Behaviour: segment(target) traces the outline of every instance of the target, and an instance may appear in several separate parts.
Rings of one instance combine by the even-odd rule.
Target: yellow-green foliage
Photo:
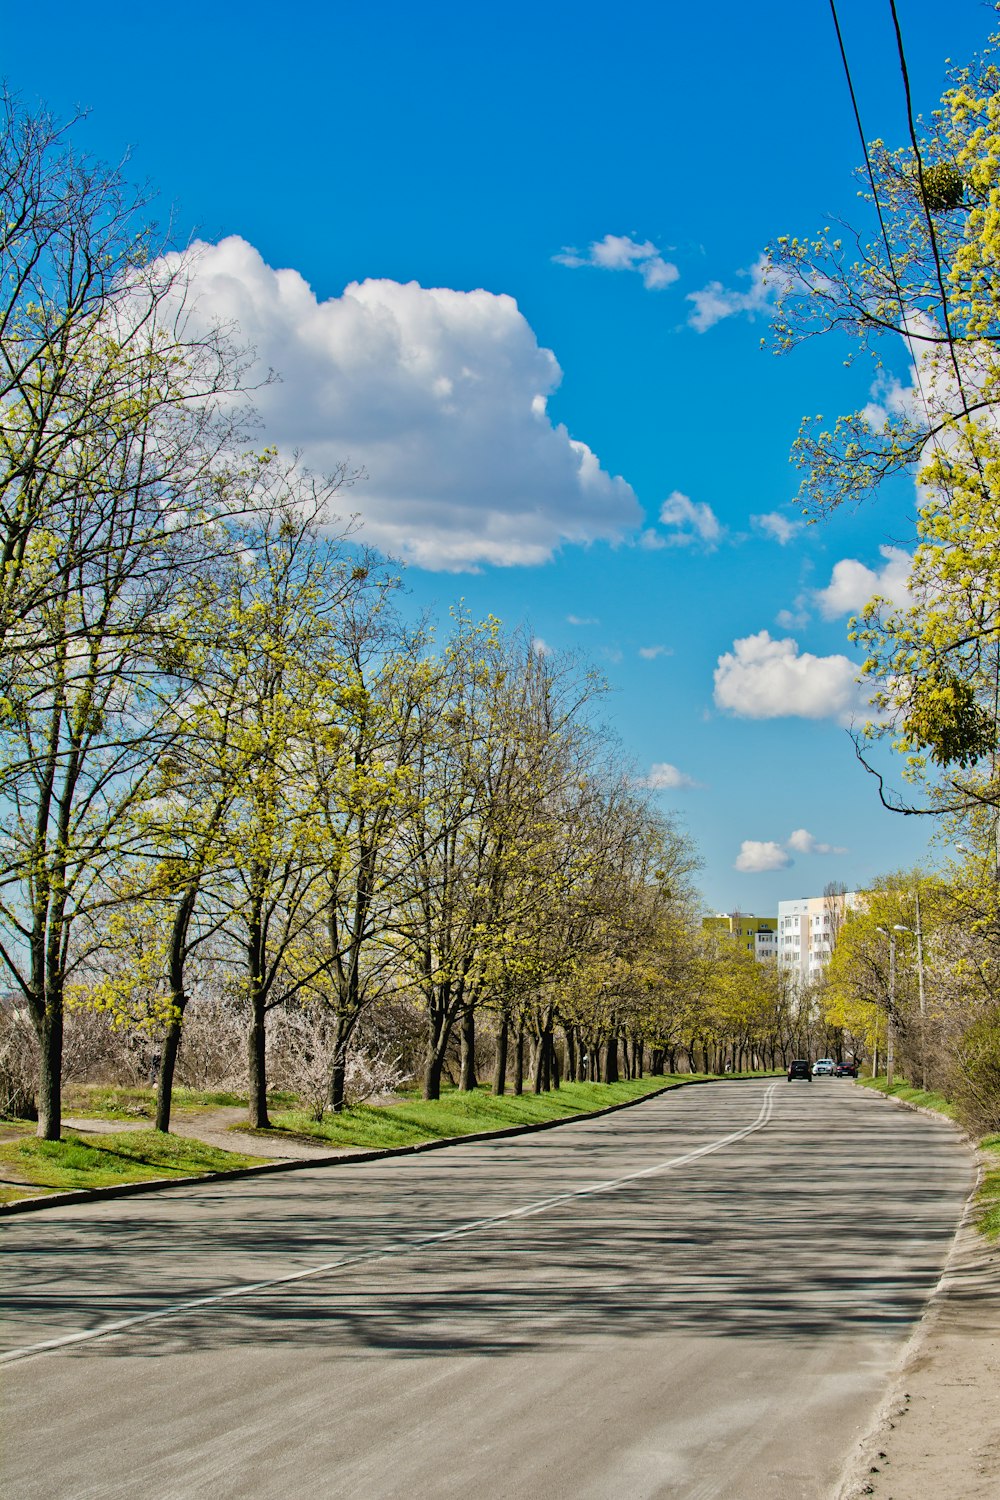
[[[902,606],[875,598],[853,630],[866,652],[864,668],[884,721],[869,732],[894,734],[913,781],[926,784],[933,805],[956,813],[1000,802],[996,768],[1000,610],[1000,431],[996,418],[1000,389],[1000,77],[996,62],[999,34],[970,66],[955,70],[938,109],[924,126],[917,157],[911,143],[894,150],[877,140],[869,146],[870,169],[860,171],[861,197],[877,199],[888,243],[879,236],[857,254],[852,237],[826,230],[811,238],[783,238],[771,249],[772,276],[778,292],[777,344],[785,349],[818,331],[845,330],[874,358],[877,380],[862,409],[829,425],[821,416],[805,420],[796,448],[804,505],[813,515],[873,493],[889,475],[909,468],[919,476],[920,504],[908,603]],[[915,364],[914,390],[903,392],[881,369],[885,336]]]

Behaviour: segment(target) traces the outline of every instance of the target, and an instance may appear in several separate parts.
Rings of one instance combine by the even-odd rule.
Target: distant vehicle
[[[856,1078],[858,1075],[858,1068],[856,1063],[844,1061],[836,1064],[834,1071],[834,1077],[847,1077]]]
[[[812,1070],[813,1076],[833,1076],[835,1069],[835,1064],[833,1059],[829,1058],[820,1058],[814,1064]]]
[[[792,1081],[798,1079],[803,1079],[806,1081],[811,1081],[812,1074],[808,1059],[797,1059],[790,1062],[788,1069],[787,1076],[788,1081]]]

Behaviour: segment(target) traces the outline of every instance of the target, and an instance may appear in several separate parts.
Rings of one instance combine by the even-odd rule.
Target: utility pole
[[[916,915],[916,928],[915,932],[918,976],[918,991],[920,1022],[921,1079],[922,1090],[927,1091],[926,1042],[926,1015],[921,918],[918,886],[915,893]]]
[[[887,1092],[892,1090],[894,1079],[894,1018],[896,975],[896,943],[895,928],[890,931],[880,927],[876,930],[889,939],[889,975],[886,1054]]]

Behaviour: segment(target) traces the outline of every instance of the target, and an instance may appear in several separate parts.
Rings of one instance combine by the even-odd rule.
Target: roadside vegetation
[[[979,1227],[982,1233],[992,1241],[1000,1241],[1000,1135],[993,1135],[984,1139],[980,1145],[988,1163],[984,1177],[977,1196],[977,1203],[980,1210]]]
[[[69,1130],[59,1142],[44,1141],[32,1136],[0,1143],[0,1203],[36,1195],[38,1188],[59,1191],[94,1188],[166,1178],[197,1176],[224,1170],[240,1169],[256,1164],[263,1159],[216,1148],[198,1141],[147,1131],[122,1132],[84,1138]]]
[[[956,1115],[955,1106],[943,1094],[913,1086],[901,1078],[894,1078],[891,1085],[886,1075],[872,1076],[859,1079],[862,1085],[917,1107],[931,1110],[953,1120]]]

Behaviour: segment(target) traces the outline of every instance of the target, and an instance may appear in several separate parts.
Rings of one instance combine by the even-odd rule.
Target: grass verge
[[[985,1237],[992,1241],[1000,1240],[1000,1133],[986,1137],[980,1142],[980,1146],[988,1160],[984,1179],[978,1191],[976,1200],[980,1213],[978,1227]]]
[[[667,1086],[691,1080],[692,1074],[682,1077],[649,1077],[612,1084],[571,1083],[544,1094],[494,1096],[485,1086],[468,1093],[448,1088],[436,1102],[413,1098],[386,1105],[360,1105],[317,1122],[301,1109],[273,1113],[273,1131],[327,1141],[332,1145],[375,1149],[396,1147],[562,1118],[639,1098]]]
[[[868,1077],[857,1080],[862,1086],[873,1089],[886,1095],[920,1107],[929,1109],[953,1119],[956,1112],[950,1101],[944,1096],[938,1093],[913,1086],[904,1080],[896,1078],[890,1090],[885,1075],[880,1075],[873,1078]]]
[[[149,1131],[113,1133],[88,1140],[68,1131],[60,1141],[51,1142],[32,1137],[0,1144],[0,1185],[3,1189],[2,1201],[12,1201],[38,1188],[55,1191],[102,1187],[163,1177],[197,1176],[216,1171],[238,1169],[258,1164],[263,1159],[232,1152],[189,1139]]]
[[[156,1089],[151,1087],[86,1084],[70,1084],[63,1093],[63,1114],[112,1120],[153,1120],[156,1108]],[[172,1093],[172,1109],[192,1110],[223,1107],[247,1107],[248,1095],[230,1091],[201,1091],[177,1086]],[[293,1105],[296,1096],[287,1093],[273,1092],[269,1094],[270,1103],[276,1107]]]

